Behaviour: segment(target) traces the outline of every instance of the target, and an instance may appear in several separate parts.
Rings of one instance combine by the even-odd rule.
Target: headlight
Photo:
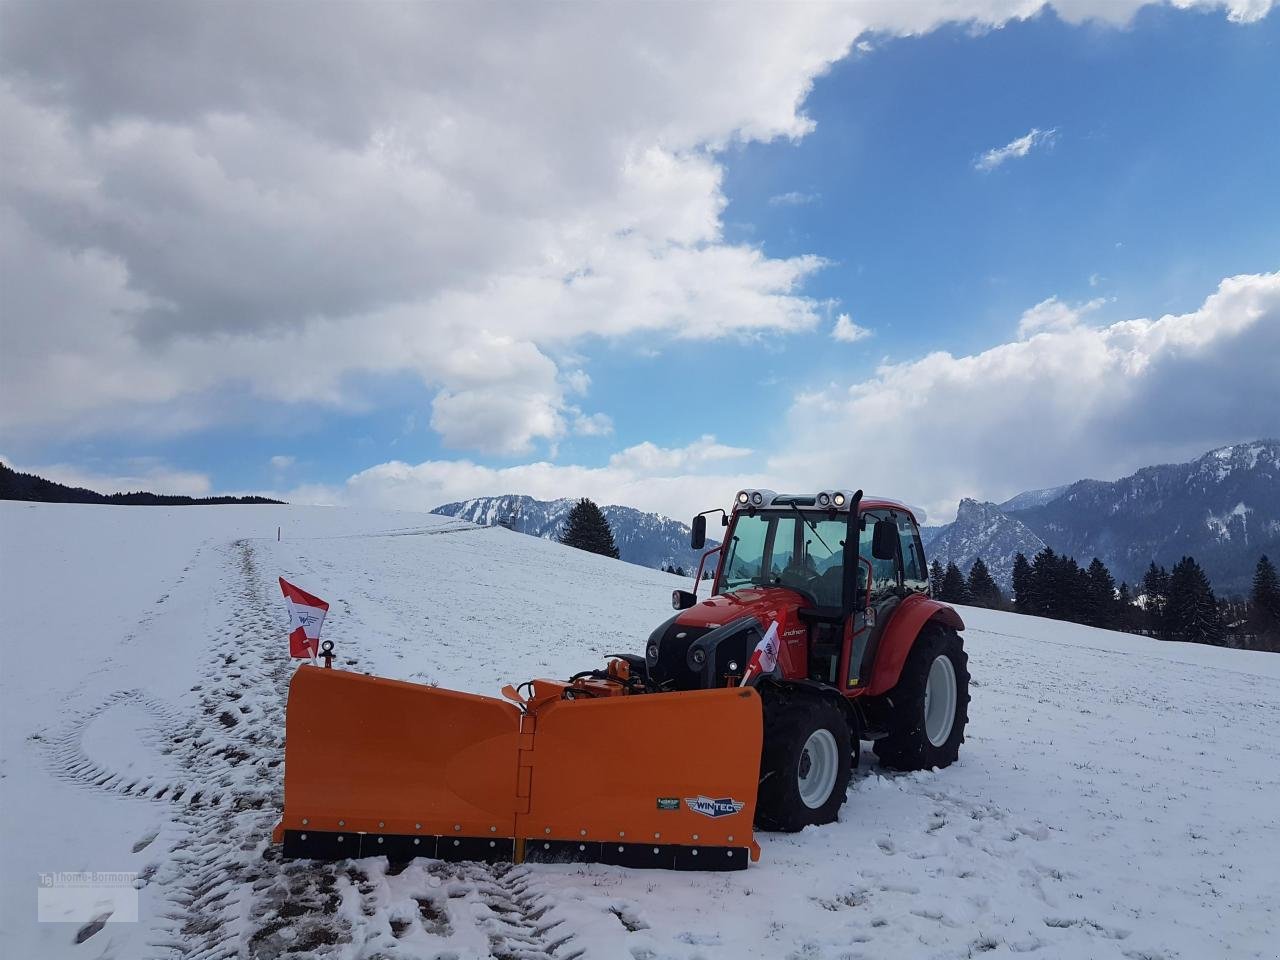
[[[835,506],[840,507],[845,504],[845,497],[843,493],[836,492],[838,493],[834,494],[833,501]]]
[[[647,647],[646,654],[647,660],[652,664],[657,662],[659,654],[659,649],[657,644],[651,644]]]
[[[827,506],[830,502],[830,497],[825,492],[819,494],[817,498],[818,504],[822,506]]]
[[[763,498],[761,493],[757,491],[751,494],[751,501],[754,505],[758,505],[762,504]]]
[[[692,651],[691,660],[695,666],[700,667],[705,663],[706,656],[705,651],[701,648],[696,648]]]
[[[746,504],[749,499],[749,494],[745,491],[740,491],[737,496],[737,502],[741,504]]]

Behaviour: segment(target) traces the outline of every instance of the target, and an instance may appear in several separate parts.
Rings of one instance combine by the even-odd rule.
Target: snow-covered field
[[[868,753],[838,824],[790,836],[762,834],[763,860],[744,873],[696,875],[589,866],[490,867],[417,862],[395,875],[378,859],[323,866],[280,862],[266,844],[279,809],[283,695],[289,675],[278,574],[332,601],[326,632],[348,667],[490,694],[504,682],[589,668],[606,652],[638,649],[651,628],[667,616],[672,577],[508,532],[426,515],[272,506],[158,508],[20,504],[0,502],[0,699],[0,955],[17,958],[333,956],[345,958],[589,957],[602,958],[840,958],[1009,956],[1167,958],[1276,957],[1280,916],[1280,656],[1182,646],[1010,615],[963,609],[974,681],[970,734],[957,766],[930,774],[882,775]],[[125,922],[127,903],[105,924],[38,922],[40,875],[63,871],[138,872],[139,922]]]

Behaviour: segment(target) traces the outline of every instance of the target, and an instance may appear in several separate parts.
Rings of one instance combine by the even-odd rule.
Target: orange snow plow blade
[[[288,857],[339,859],[384,854],[396,861],[422,856],[453,860],[587,862],[680,869],[742,869],[760,854],[752,833],[762,734],[761,706],[755,690],[737,689],[560,699],[563,684],[537,680],[534,697],[522,708],[506,701],[364,675],[303,665],[292,679],[287,707],[283,818],[274,835]]]

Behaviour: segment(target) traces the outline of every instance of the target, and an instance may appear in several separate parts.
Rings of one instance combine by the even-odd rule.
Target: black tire
[[[851,730],[843,710],[831,697],[791,690],[763,690],[764,736],[755,823],[759,829],[794,833],[806,826],[834,822],[846,797],[852,766]],[[815,806],[810,806],[801,794],[801,764],[813,763],[805,754],[805,746],[819,729],[829,733],[835,744],[835,778],[829,794]]]
[[[931,625],[921,631],[906,660],[898,684],[884,698],[888,707],[887,735],[873,743],[874,750],[882,766],[899,771],[923,770],[947,767],[957,759],[968,719],[967,710],[970,700],[967,658],[960,635],[950,627]],[[935,660],[943,656],[947,657],[954,672],[956,687],[954,715],[949,735],[940,745],[932,743],[925,730],[925,693],[929,673]]]

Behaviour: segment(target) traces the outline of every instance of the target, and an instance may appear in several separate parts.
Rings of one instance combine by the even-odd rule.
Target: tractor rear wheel
[[[786,690],[764,690],[764,738],[761,761],[761,776],[756,809],[756,824],[761,829],[795,833],[807,825],[834,822],[845,800],[852,767],[851,729],[843,711],[831,697]]]
[[[969,700],[969,676],[966,654],[959,634],[953,628],[931,625],[922,630],[908,655],[897,685],[884,698],[890,706],[886,736],[874,742],[874,750],[882,765],[895,770],[908,771],[946,767],[956,760],[964,736]]]

